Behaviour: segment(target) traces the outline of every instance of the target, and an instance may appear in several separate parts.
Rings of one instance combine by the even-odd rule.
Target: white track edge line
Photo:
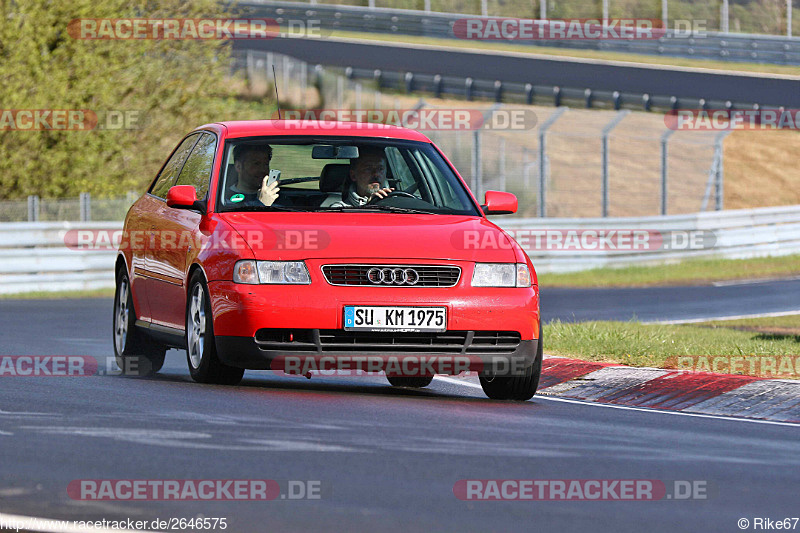
[[[800,314],[800,309],[795,310],[763,313],[710,317],[674,320],[652,321],[640,322],[643,324],[660,324],[664,325],[696,323],[712,321],[721,321],[742,319],[776,317],[787,316]]]

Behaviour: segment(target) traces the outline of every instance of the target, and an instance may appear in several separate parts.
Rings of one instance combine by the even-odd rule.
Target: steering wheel
[[[392,197],[405,197],[416,198],[414,195],[406,191],[391,191],[384,199]]]
[[[375,203],[394,197],[407,197],[416,199],[417,197],[410,193],[405,191],[392,191],[386,196],[382,198],[374,198],[367,203]]]

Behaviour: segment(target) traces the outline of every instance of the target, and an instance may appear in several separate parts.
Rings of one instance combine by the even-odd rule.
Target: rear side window
[[[176,178],[194,145],[200,137],[198,133],[186,138],[177,149],[167,163],[151,189],[150,193],[160,198],[165,198],[169,189],[173,184]]]
[[[191,154],[184,165],[176,182],[175,185],[191,185],[195,187],[197,198],[201,199],[205,198],[209,185],[217,143],[214,135],[206,133],[204,133],[193,149]]]

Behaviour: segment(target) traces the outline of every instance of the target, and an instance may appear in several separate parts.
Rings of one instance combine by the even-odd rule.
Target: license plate
[[[446,332],[446,307],[398,307],[366,306],[344,306],[344,329],[360,331],[435,332]]]

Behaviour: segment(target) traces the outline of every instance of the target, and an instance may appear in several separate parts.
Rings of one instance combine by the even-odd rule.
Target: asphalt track
[[[797,427],[612,408],[538,397],[524,403],[489,401],[478,388],[437,378],[427,390],[391,389],[382,377],[294,378],[250,371],[238,387],[205,386],[190,382],[184,353],[172,350],[161,373],[153,378],[128,378],[109,374],[89,377],[4,377],[0,389],[0,442],[4,462],[0,477],[0,512],[61,519],[146,519],[202,516],[227,518],[232,532],[335,530],[440,531],[736,531],[739,518],[767,517],[773,519],[797,516],[796,492],[800,469]],[[111,299],[78,300],[0,300],[1,355],[89,355],[97,358],[103,368],[111,355]],[[321,500],[253,502],[212,502],[82,501],[69,498],[66,489],[70,481],[83,479],[277,479],[284,492],[288,481],[320,481]],[[705,499],[625,502],[617,501],[461,501],[454,496],[453,485],[461,479],[662,479],[670,490],[674,480],[697,481],[707,488]],[[760,291],[797,292],[800,283],[779,282],[723,288],[745,300]],[[548,290],[542,298],[553,316],[585,293]],[[684,290],[694,291],[699,303],[705,296],[697,288],[642,289],[640,302]],[[632,299],[630,294],[615,300],[596,292],[595,309],[610,309]]]
[[[234,40],[234,49],[270,51],[285,54],[311,63],[332,66],[403,71],[508,82],[525,83],[628,93],[724,101],[758,103],[763,106],[800,107],[800,80],[796,77],[741,73],[576,59],[557,58],[496,51],[467,51],[459,48],[396,44],[327,37],[323,39],[279,38],[264,40]]]

